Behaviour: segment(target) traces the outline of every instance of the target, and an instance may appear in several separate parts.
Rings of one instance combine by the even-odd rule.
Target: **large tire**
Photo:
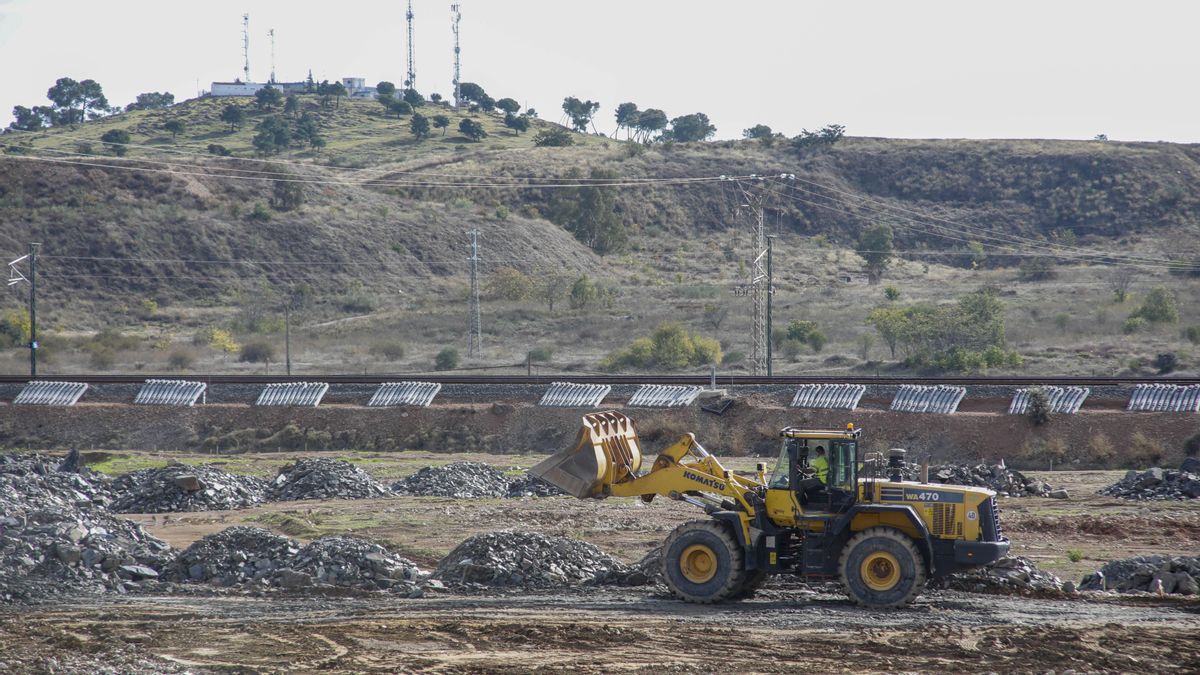
[[[740,590],[731,598],[737,600],[753,598],[758,590],[765,582],[768,577],[767,571],[759,569],[747,571],[745,580]]]
[[[871,607],[894,607],[911,603],[924,589],[927,577],[925,563],[913,540],[898,530],[887,527],[874,527],[859,532],[848,541],[841,554],[839,564],[841,582],[848,596],[858,604]]]
[[[709,604],[735,598],[744,588],[747,575],[744,565],[744,552],[726,525],[712,520],[687,522],[677,527],[667,538],[663,546],[662,575],[667,585],[677,597],[687,602]]]

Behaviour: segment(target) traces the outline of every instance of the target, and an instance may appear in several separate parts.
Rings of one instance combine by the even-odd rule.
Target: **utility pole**
[[[37,339],[36,289],[37,269],[37,258],[41,243],[30,243],[30,297],[29,301],[30,313],[30,378],[37,378],[37,351],[39,347]]]
[[[460,31],[459,26],[461,18],[461,4],[451,4],[452,29],[454,40],[454,66],[453,87],[454,105],[456,110],[461,107],[460,38]]]
[[[469,259],[470,263],[470,327],[468,353],[468,358],[475,358],[482,355],[481,324],[478,276],[478,264],[479,260],[478,249],[478,230],[473,230],[467,233],[472,237],[471,248],[472,254]]]
[[[405,84],[406,91],[415,89],[415,70],[414,47],[414,16],[412,0],[409,0],[406,17],[407,21],[407,78]]]
[[[290,340],[290,318],[291,300],[290,294],[285,303],[285,352],[286,374],[291,377],[292,372],[291,363]]]
[[[243,42],[244,64],[244,82],[249,84],[250,80],[249,49],[249,13],[243,14]]]
[[[773,245],[776,235],[767,235],[767,263],[766,270],[767,274],[766,307],[766,370],[768,378],[773,376],[773,330],[772,309],[774,292],[773,277]]]

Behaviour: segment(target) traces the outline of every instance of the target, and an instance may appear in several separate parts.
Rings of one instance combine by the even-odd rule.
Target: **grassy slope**
[[[271,309],[270,291],[301,281],[314,287],[320,301],[299,318],[296,358],[308,370],[405,370],[428,367],[433,351],[462,340],[465,322],[465,230],[482,229],[486,273],[507,264],[536,277],[563,267],[589,273],[622,290],[614,308],[551,314],[535,302],[486,306],[487,363],[514,363],[534,344],[556,348],[555,362],[592,368],[602,355],[668,317],[699,327],[704,304],[726,302],[732,315],[715,333],[732,349],[743,350],[748,308],[729,299],[728,286],[738,282],[737,261],[749,252],[730,186],[622,189],[617,206],[637,234],[628,253],[600,259],[542,216],[551,191],[346,185],[366,177],[396,182],[412,171],[489,176],[561,176],[572,168],[603,166],[628,176],[691,176],[788,172],[826,187],[803,183],[771,213],[779,241],[777,318],[814,318],[833,339],[823,354],[806,354],[780,369],[838,369],[861,364],[864,311],[879,302],[879,289],[838,285],[837,273],[862,264],[842,248],[865,222],[891,221],[904,248],[956,246],[838,197],[832,189],[949,218],[988,230],[1039,238],[1074,236],[1091,248],[1159,256],[1196,254],[1200,150],[1192,146],[1044,141],[908,141],[849,138],[831,152],[805,157],[747,141],[658,147],[642,151],[620,142],[579,134],[574,148],[535,148],[530,133],[513,137],[495,116],[478,115],[490,134],[483,143],[469,143],[454,132],[461,117],[453,112],[449,133],[418,141],[408,134],[407,119],[385,118],[374,101],[343,101],[338,109],[321,110],[314,99],[304,103],[319,119],[329,146],[318,155],[304,149],[260,163],[250,153],[256,112],[240,130],[231,130],[217,119],[228,99],[190,101],[167,111],[142,111],[17,139],[38,150],[103,152],[97,139],[110,128],[126,128],[134,135],[130,158],[186,164],[174,169],[191,173],[284,170],[327,183],[306,186],[306,206],[262,223],[247,218],[253,206],[269,201],[270,183],[6,161],[0,188],[0,238],[13,248],[36,238],[50,255],[200,260],[283,260],[288,266],[45,260],[44,312],[63,335],[111,325],[139,332],[161,349],[122,352],[115,367],[161,369],[171,344],[182,345],[196,327],[228,324],[236,315]],[[1066,268],[1054,282],[1014,284],[1011,269],[971,271],[948,266],[954,258],[920,256],[898,264],[889,277],[909,299],[940,301],[989,282],[1010,289],[1010,336],[1037,369],[1106,373],[1163,350],[1187,351],[1172,326],[1130,339],[1120,335],[1119,322],[1132,309],[1106,303],[1105,270]],[[1181,293],[1186,322],[1197,321],[1189,281],[1150,274],[1134,292],[1163,281]],[[405,342],[409,354],[400,362],[384,363],[368,347],[381,340]],[[198,369],[242,368],[207,350],[195,350]],[[63,344],[57,369],[86,369],[87,358]],[[242,159],[218,160],[204,155],[208,143],[221,143]],[[187,129],[175,142],[160,126],[176,116]],[[347,296],[369,295],[370,313],[348,307]],[[162,310],[138,312],[143,298],[159,299]],[[887,356],[874,345],[865,350],[868,362]],[[3,368],[19,372],[21,356],[16,354]],[[826,248],[811,236],[819,234],[835,242]]]

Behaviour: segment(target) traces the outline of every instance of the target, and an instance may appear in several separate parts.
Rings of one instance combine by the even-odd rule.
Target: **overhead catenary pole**
[[[30,378],[37,378],[37,351],[39,347],[37,339],[36,289],[37,269],[37,258],[41,243],[30,243],[30,295],[29,300],[30,322]]]
[[[291,377],[292,372],[291,361],[290,338],[290,320],[291,298],[290,295],[285,305],[285,352],[286,374]]]
[[[472,230],[468,233],[472,239],[471,243],[470,272],[470,319],[468,357],[474,358],[482,355],[481,318],[478,277],[478,264],[479,260],[478,249],[478,230]]]
[[[766,370],[768,378],[773,376],[773,327],[772,310],[774,290],[773,279],[773,245],[776,235],[767,235],[767,269],[766,310],[766,332],[767,336],[766,349]]]

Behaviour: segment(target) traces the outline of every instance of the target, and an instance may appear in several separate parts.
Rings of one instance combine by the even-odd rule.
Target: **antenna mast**
[[[412,0],[409,0],[407,14],[407,78],[404,84],[407,90],[411,90],[415,88],[415,69],[414,46],[414,17]]]
[[[250,79],[249,50],[249,13],[243,14],[243,42],[244,64],[244,82],[249,83]]]
[[[276,82],[275,61],[275,32],[273,28],[267,32],[270,38],[271,48],[271,67],[269,83],[273,84]]]
[[[456,109],[461,106],[461,101],[460,76],[461,72],[460,53],[460,44],[459,40],[460,34],[459,24],[461,19],[461,4],[451,4],[452,24],[452,28],[454,39],[454,75],[453,80],[454,94],[454,104]]]

